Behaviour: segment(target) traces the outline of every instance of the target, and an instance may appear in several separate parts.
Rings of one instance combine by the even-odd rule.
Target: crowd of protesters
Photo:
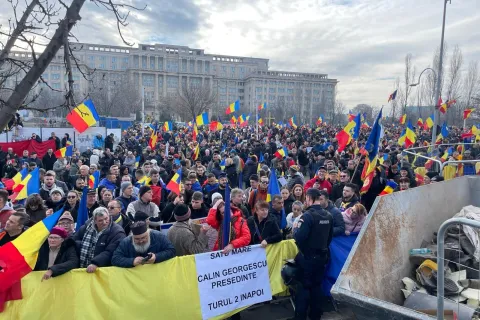
[[[14,154],[12,149],[0,150],[0,171],[3,178],[12,179],[22,168],[39,169],[41,184],[40,192],[29,196],[23,204],[9,202],[10,191],[0,189],[0,246],[18,237],[24,231],[47,216],[63,208],[64,212],[42,248],[35,269],[45,271],[44,280],[63,274],[74,268],[85,268],[86,272],[95,272],[96,268],[113,265],[126,268],[161,262],[176,256],[195,254],[219,249],[218,241],[222,236],[221,222],[225,213],[225,201],[231,201],[231,241],[224,251],[252,244],[268,245],[294,237],[299,220],[305,209],[305,194],[308,189],[317,187],[321,192],[321,206],[332,215],[334,223],[334,237],[359,232],[375,199],[384,189],[388,180],[396,181],[399,191],[443,180],[435,163],[419,175],[415,168],[425,167],[426,159],[405,154],[397,144],[402,128],[394,125],[384,126],[385,131],[378,154],[379,160],[370,189],[363,195],[359,194],[365,157],[361,150],[368,137],[369,129],[362,128],[359,138],[339,153],[335,135],[341,128],[323,124],[318,127],[301,126],[295,129],[275,126],[249,127],[227,127],[218,132],[200,128],[194,143],[192,128],[176,128],[171,132],[160,132],[154,149],[149,146],[151,130],[137,125],[124,131],[121,137],[95,137],[92,147],[82,152],[75,149],[71,158],[56,157],[52,149],[41,159],[25,150],[21,156]],[[89,219],[79,230],[75,231],[82,189],[89,184],[89,177],[96,171],[100,172],[99,188],[88,190],[87,203]],[[479,144],[469,147],[457,147],[447,160],[474,159],[480,156]],[[266,203],[272,169],[280,181],[281,194],[272,196],[271,203]],[[182,176],[179,195],[165,187],[180,168]],[[430,140],[430,131],[418,130],[415,147],[420,147]],[[446,147],[441,146],[433,152],[428,148],[420,149],[420,153],[441,159]],[[460,143],[462,129],[452,128],[447,142]],[[57,148],[68,145],[69,137],[57,138],[53,132],[50,140],[55,140]],[[173,223],[166,234],[160,231],[161,224]],[[283,148],[287,150],[285,157],[275,155],[276,151]],[[200,150],[198,157],[193,160],[197,142]],[[282,215],[286,215],[287,227],[282,227]],[[230,199],[225,198],[226,188],[230,188]],[[40,139],[35,134],[32,139]]]

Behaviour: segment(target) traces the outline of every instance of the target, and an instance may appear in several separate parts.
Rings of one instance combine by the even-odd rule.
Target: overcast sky
[[[404,58],[407,53],[413,54],[413,62],[419,72],[431,63],[433,52],[440,42],[443,7],[443,0],[230,0],[118,0],[141,7],[147,5],[147,10],[130,14],[128,27],[124,31],[125,38],[136,43],[163,43],[183,45],[204,49],[206,53],[259,57],[270,59],[270,70],[327,73],[329,77],[338,80],[339,97],[350,109],[360,102],[379,106],[385,103],[393,88],[393,80],[404,73]],[[451,48],[457,44],[461,47],[466,65],[473,60],[480,60],[480,0],[452,0],[447,9],[446,40]],[[112,13],[87,1],[81,13],[82,19],[73,31],[80,41],[95,43],[121,44]],[[4,1],[0,1],[0,22],[5,25],[6,12],[11,12]]]

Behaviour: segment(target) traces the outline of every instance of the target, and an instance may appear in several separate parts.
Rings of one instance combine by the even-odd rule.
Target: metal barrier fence
[[[478,272],[480,271],[463,264],[450,260],[445,259],[445,236],[447,232],[448,228],[454,225],[466,225],[475,228],[480,228],[480,221],[473,220],[466,218],[453,218],[446,221],[440,226],[437,237],[437,264],[438,268],[437,279],[437,319],[442,320],[444,319],[444,307],[445,299],[450,299],[444,295],[445,267],[444,262],[453,263],[464,268],[468,268]],[[457,316],[460,312],[459,311],[460,306],[458,301],[450,300],[457,303]],[[458,245],[461,251],[460,236]],[[477,299],[480,300],[480,294]],[[479,274],[479,281],[480,279],[480,272]],[[467,278],[466,280],[471,280]]]
[[[451,147],[454,147],[454,152],[458,146],[462,146],[464,151],[469,149],[466,147],[473,147],[473,145],[478,145],[478,143],[457,143],[455,144],[439,144],[434,146],[430,145],[422,147],[417,147],[403,150],[403,154],[406,154],[414,157],[414,161],[419,158],[427,160],[424,162],[432,161],[432,167],[435,170],[429,170],[439,172],[439,176],[444,176],[444,169],[448,166],[455,166],[458,170],[459,166],[463,167],[467,164],[472,164],[474,169],[473,173],[470,171],[464,174],[465,170],[458,172],[456,176],[472,175],[477,173],[477,166],[479,170],[480,168],[480,159],[462,160],[440,160],[443,154],[439,154],[439,149],[444,149],[446,150]],[[429,156],[429,154],[434,154],[434,156]],[[419,152],[426,153],[421,155]],[[402,166],[404,160],[402,158]]]

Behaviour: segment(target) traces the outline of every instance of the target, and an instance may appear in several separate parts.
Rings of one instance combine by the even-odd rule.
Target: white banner
[[[258,245],[235,249],[228,254],[224,254],[220,251],[213,252],[195,255],[197,274],[198,287],[199,291],[202,315],[203,319],[211,318],[239,308],[262,302],[271,300],[272,297],[265,249]]]

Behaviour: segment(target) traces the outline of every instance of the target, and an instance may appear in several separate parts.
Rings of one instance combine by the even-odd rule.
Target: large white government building
[[[337,80],[328,78],[327,74],[306,73],[269,70],[269,59],[211,54],[206,54],[203,49],[195,49],[184,46],[161,44],[139,44],[137,48],[83,43],[72,44],[75,55],[81,62],[81,67],[95,71],[95,77],[99,77],[111,87],[126,79],[140,91],[145,90],[146,114],[155,115],[162,100],[168,97],[176,97],[181,87],[189,83],[209,86],[216,95],[217,103],[210,109],[211,114],[224,115],[228,104],[240,99],[241,112],[255,114],[256,107],[265,101],[268,106],[294,110],[300,118],[298,122],[314,122],[321,113],[328,119],[333,108]],[[55,89],[62,89],[66,87],[67,80],[63,63],[63,51],[61,49],[42,77]],[[76,92],[86,96],[92,83],[84,79],[76,67],[72,70]]]

